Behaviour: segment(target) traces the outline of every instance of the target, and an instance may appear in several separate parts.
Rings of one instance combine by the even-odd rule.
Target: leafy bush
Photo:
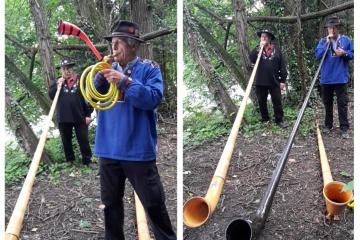
[[[204,112],[196,112],[184,119],[184,145],[198,145],[203,143],[208,140],[210,140],[223,135],[230,131],[231,125],[229,121],[224,118],[220,112],[216,112],[212,114]]]
[[[28,171],[28,164],[30,163],[31,159],[18,147],[15,148],[9,145],[6,145],[5,148],[5,178],[6,184],[11,184],[18,181],[24,177],[25,177]]]

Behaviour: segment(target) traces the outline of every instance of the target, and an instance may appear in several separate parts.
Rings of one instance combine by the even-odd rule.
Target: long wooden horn
[[[237,136],[239,131],[244,113],[254,80],[261,56],[263,49],[263,45],[258,52],[258,56],[251,75],[242,101],[235,120],[228,139],[214,174],[208,190],[205,197],[197,196],[190,199],[186,202],[183,208],[184,224],[188,226],[193,228],[198,227],[204,224],[208,219],[214,211],[219,200],[230,163]]]
[[[265,222],[269,214],[272,203],[284,169],[293,143],[297,132],[299,128],[301,120],[304,115],[305,110],[310,98],[312,91],[313,90],[321,68],[330,45],[330,43],[327,43],[324,53],[322,57],[318,68],[311,82],[308,92],[302,105],[300,109],[295,122],[283,151],[279,159],[275,169],[272,174],[270,182],[266,189],[266,191],[255,214],[248,219],[238,218],[233,220],[227,227],[225,232],[226,236],[226,240],[247,240],[256,239],[264,227],[265,226]]]
[[[325,199],[327,211],[327,218],[331,220],[332,216],[334,220],[340,220],[339,216],[345,207],[353,198],[353,194],[351,190],[347,191],[341,191],[346,184],[342,182],[337,181],[333,181],[330,168],[323,141],[318,122],[316,122],[317,128],[318,145],[321,165],[322,171],[323,180],[324,184],[323,193]]]
[[[134,190],[135,201],[136,211],[136,215],[138,234],[138,240],[151,240],[150,235],[147,223],[146,215],[143,207],[135,191]]]
[[[56,93],[48,115],[38,144],[33,157],[29,170],[18,198],[14,209],[5,232],[5,240],[18,240],[22,226],[23,221],[24,217],[28,204],[32,189],[35,179],[38,167],[41,159],[47,136],[54,113],[59,96],[61,88],[58,88]]]

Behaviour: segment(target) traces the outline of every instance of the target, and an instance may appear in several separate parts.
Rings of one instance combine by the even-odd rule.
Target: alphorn
[[[5,240],[18,240],[22,226],[24,218],[25,212],[27,208],[32,189],[35,179],[38,168],[43,152],[48,133],[55,110],[56,106],[59,96],[61,88],[59,87],[57,90],[48,115],[38,144],[36,149],[27,175],[20,193],[13,211],[6,229],[5,236]]]
[[[219,200],[230,163],[237,136],[239,131],[244,113],[254,80],[259,63],[261,58],[261,54],[263,50],[263,45],[258,52],[258,56],[251,75],[242,101],[232,128],[228,139],[219,161],[211,182],[205,197],[197,196],[190,199],[186,202],[183,208],[183,216],[184,224],[192,228],[198,227],[204,224],[209,218],[214,211]]]
[[[329,164],[322,137],[319,127],[319,123],[317,121],[317,131],[318,145],[321,165],[323,181],[324,185],[323,191],[323,195],[325,199],[327,214],[326,218],[329,219],[333,218],[335,220],[340,220],[339,216],[345,207],[353,198],[353,194],[351,190],[347,191],[342,190],[346,184],[342,182],[337,181],[333,181]]]
[[[143,207],[135,191],[134,192],[135,199],[136,213],[136,217],[138,233],[138,240],[150,240],[150,235],[147,223],[146,215]]]
[[[272,177],[266,191],[254,216],[250,219],[245,219],[239,218],[234,220],[227,226],[225,234],[226,236],[226,240],[247,240],[256,239],[259,234],[263,228],[271,207],[275,193],[279,183],[283,170],[284,169],[295,137],[309,100],[313,89],[315,84],[329,47],[329,42],[323,55],[318,68],[312,81],[309,89],[301,108],[299,112],[291,133],[289,136],[287,143],[279,159],[276,167],[273,172]]]

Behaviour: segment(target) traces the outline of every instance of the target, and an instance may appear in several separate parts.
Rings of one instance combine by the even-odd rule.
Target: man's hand
[[[109,63],[107,64],[112,64],[113,60],[114,62],[114,57],[111,55],[107,55],[109,56],[105,56],[103,60],[103,61]]]
[[[65,80],[62,76],[61,79],[60,77],[57,81],[57,88],[61,88]]]
[[[85,121],[86,125],[88,125],[94,120],[90,117],[85,117]]]
[[[286,84],[281,82],[280,84],[280,88],[281,90],[285,90],[286,88]]]
[[[335,51],[335,55],[340,57],[346,55],[346,53],[343,49],[339,48],[338,47]]]
[[[122,73],[118,71],[111,69],[105,69],[101,71],[101,72],[106,79],[109,83],[113,83],[117,84],[125,75]]]
[[[326,38],[326,41],[328,42],[335,36],[333,34],[329,34]]]

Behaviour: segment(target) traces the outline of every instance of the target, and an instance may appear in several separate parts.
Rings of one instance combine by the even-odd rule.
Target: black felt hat
[[[142,43],[145,42],[144,40],[140,38],[139,31],[140,33],[139,26],[139,25],[133,22],[127,21],[119,21],[119,22],[110,35],[103,38],[110,42],[112,38],[115,37],[125,37],[134,39]]]
[[[259,31],[257,33],[258,37],[262,37],[261,36],[262,33],[266,33],[270,36],[271,40],[274,40],[275,38],[275,36],[271,28],[272,27],[267,26],[265,27],[264,27]]]
[[[75,63],[70,61],[67,59],[62,59],[60,62],[59,66],[57,66],[57,69],[61,69],[59,68],[66,66],[71,66],[71,67],[75,65]]]
[[[329,27],[339,26],[343,24],[341,23],[339,18],[337,17],[339,16],[332,16],[328,18],[324,27],[326,28]]]

